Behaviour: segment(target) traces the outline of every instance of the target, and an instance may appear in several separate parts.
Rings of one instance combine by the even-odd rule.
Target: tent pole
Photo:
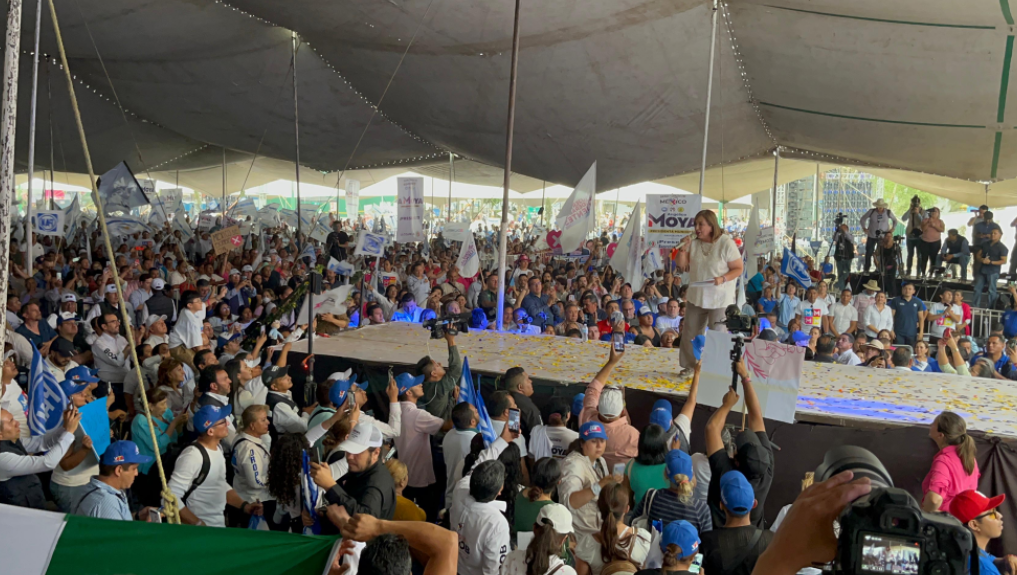
[[[515,112],[517,70],[520,32],[519,28],[520,12],[520,0],[515,0],[512,52],[510,71],[507,122],[502,211],[499,233],[498,292],[496,316],[496,329],[500,331],[504,326],[504,306],[506,285],[507,231],[509,195],[510,184]]]
[[[294,126],[295,132],[295,173],[297,208],[297,234],[298,246],[301,233],[302,214],[301,209],[300,180],[299,170],[300,166],[299,120],[298,109],[298,88],[297,65],[297,52],[299,44],[299,39],[295,30],[292,34],[293,79]]]
[[[779,146],[774,149],[774,155],[775,159],[774,168],[773,184],[771,196],[771,224],[774,230],[774,249],[777,249],[778,242],[782,243],[782,238],[777,237],[776,223],[777,219],[777,191],[780,155],[780,148]]]
[[[447,209],[448,211],[446,221],[449,222],[451,221],[452,208],[452,183],[454,179],[454,155],[449,151],[450,170],[449,189],[448,204]]]
[[[544,224],[544,217],[546,197],[546,179],[542,183],[542,199],[540,212],[541,222],[541,228]]]
[[[819,183],[820,175],[820,166],[818,162],[816,165],[816,172],[814,181],[813,198],[813,208],[814,230],[814,234],[813,239],[818,241],[820,233],[819,202],[819,195],[820,187]]]
[[[616,199],[614,209],[614,226],[617,227],[618,225],[618,211],[620,196],[620,188],[616,188]]]
[[[38,74],[39,58],[39,49],[41,25],[42,0],[38,0],[36,14],[33,59],[32,94],[31,96],[30,115],[28,174],[28,192],[30,197],[33,187],[35,152],[36,125],[37,113]],[[52,189],[51,191],[51,204],[50,209],[53,209],[52,202]],[[45,198],[45,184],[43,187],[43,194]]]
[[[712,101],[712,85],[713,81],[717,30],[718,20],[718,0],[713,0],[712,5],[712,27],[707,94],[704,128],[703,149],[699,188],[699,195],[703,194],[705,183],[705,173],[707,162],[710,114]]]
[[[222,185],[222,195],[221,208],[223,216],[222,217],[222,227],[225,228],[226,206],[227,173],[226,160],[226,148],[222,147],[222,176],[223,180]]]
[[[9,261],[11,233],[11,206],[15,188],[14,165],[16,122],[20,48],[22,0],[8,0],[8,13],[3,76],[4,80],[2,93],[3,103],[0,130],[2,134],[2,147],[0,147],[0,243],[0,268],[9,270]],[[0,295],[6,303],[9,281],[4,281],[0,287]],[[31,262],[31,237],[29,233],[26,242],[29,248],[25,260]],[[0,328],[0,346],[6,340],[5,331]]]

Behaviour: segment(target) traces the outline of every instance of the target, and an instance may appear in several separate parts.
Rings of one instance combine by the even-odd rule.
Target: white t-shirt
[[[181,503],[208,526],[225,527],[224,512],[227,501],[226,494],[232,488],[226,481],[226,460],[218,447],[214,450],[208,450],[210,466],[208,475],[203,483],[195,488],[186,501]],[[170,490],[181,500],[201,470],[203,457],[198,447],[191,445],[183,450],[178,458],[168,485]]]
[[[956,322],[945,315],[932,321],[932,326],[930,330],[930,336],[937,338],[942,338],[946,329],[952,329],[956,328]],[[943,314],[947,308],[945,304],[941,303],[934,303],[929,305],[929,315]],[[963,317],[963,311],[961,306],[953,303],[950,307],[950,311],[958,317]]]
[[[811,303],[807,300],[802,300],[799,304],[796,314],[801,316],[801,322],[803,331],[816,327],[823,328],[822,318],[829,313],[826,303],[817,297],[816,301]]]
[[[558,459],[563,459],[567,452],[569,445],[576,440],[579,436],[578,432],[572,430],[566,427],[556,427],[546,426],[546,433],[551,443],[553,456]]]
[[[519,447],[521,457],[526,457],[528,454],[524,437],[521,434],[512,441]],[[496,437],[500,437],[507,422],[496,420],[492,420],[491,423]]]
[[[738,248],[728,234],[724,234],[712,243],[706,243],[694,238],[690,246],[690,286],[687,293],[687,302],[704,309],[721,309],[735,303],[735,281],[728,281],[719,286],[701,286],[691,285],[699,282],[711,280],[730,272],[728,262],[742,259]]]
[[[835,361],[840,365],[855,366],[862,364],[864,362],[850,349],[838,355]]]
[[[845,305],[838,302],[832,305],[829,309],[829,314],[831,315],[834,330],[838,333],[843,333],[850,329],[851,322],[857,322],[859,317],[858,310],[851,304]]]
[[[27,441],[30,437],[30,430],[27,419],[27,413],[28,401],[27,396],[19,385],[12,380],[6,387],[0,400],[0,407],[10,413],[13,419],[19,423],[20,429],[20,437],[23,441]]]

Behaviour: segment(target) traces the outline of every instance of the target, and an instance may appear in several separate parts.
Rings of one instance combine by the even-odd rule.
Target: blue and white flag
[[[804,288],[811,287],[812,283],[807,266],[802,260],[787,248],[784,248],[783,257],[781,267],[781,274],[793,279]]]
[[[228,211],[228,215],[234,218],[241,219],[248,217],[256,218],[258,215],[258,210],[255,204],[254,198],[249,197],[245,197],[236,202]]]
[[[306,449],[302,454],[301,495],[301,502],[304,509],[310,515],[313,520],[313,524],[309,526],[303,526],[303,535],[320,535],[321,531],[321,527],[318,518],[316,509],[319,497],[319,491],[317,486],[312,479],[310,467],[310,459]]]
[[[35,233],[39,235],[62,236],[64,233],[65,211],[61,210],[41,210],[32,214]]]
[[[79,228],[79,221],[81,212],[80,207],[79,195],[77,193],[64,213],[65,231],[65,239],[69,242],[73,240]]]
[[[98,183],[98,196],[102,200],[103,208],[107,215],[119,211],[127,215],[135,208],[150,204],[141,186],[125,162],[122,162],[115,167],[101,176]]]
[[[310,258],[313,264],[317,257],[316,249],[313,243],[307,242],[305,247],[298,258]]]
[[[477,275],[480,270],[480,259],[478,251],[475,244],[474,237],[472,233],[467,232],[465,240],[462,244],[459,256],[456,264],[460,275],[465,278],[471,278]]]
[[[129,236],[135,233],[140,233],[146,231],[151,232],[151,228],[136,217],[127,216],[119,217],[107,218],[106,225],[109,232],[112,237],[120,237]]]
[[[358,256],[362,255],[376,257],[380,257],[384,256],[385,237],[384,235],[361,231],[358,237],[357,243],[354,254]]]
[[[28,402],[29,406],[28,415],[28,424],[32,436],[43,435],[61,424],[63,412],[67,407],[69,400],[56,379],[45,364],[42,355],[31,341],[33,352],[29,377]]]
[[[344,260],[342,261],[337,260],[333,257],[330,257],[327,267],[328,271],[332,271],[338,275],[352,275],[354,269],[353,265]]]
[[[490,446],[497,438],[488,412],[486,408],[481,394],[474,384],[468,362],[468,358],[463,357],[463,363],[462,374],[459,385],[460,389],[458,403],[466,402],[474,406],[479,415],[478,431],[480,432],[484,439],[485,446]]]

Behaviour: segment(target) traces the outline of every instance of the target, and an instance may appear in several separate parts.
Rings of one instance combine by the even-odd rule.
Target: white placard
[[[772,253],[774,250],[774,228],[772,227],[760,228],[754,245],[753,252],[754,255],[764,255]]]
[[[449,222],[444,225],[442,234],[445,239],[456,241],[466,241],[467,236],[471,234],[470,225],[469,223],[457,222]]]
[[[207,232],[212,228],[215,222],[215,215],[203,213],[199,215],[197,230],[202,233]]]
[[[360,180],[348,180],[345,182],[346,198],[346,210],[347,218],[351,220],[355,220],[359,212],[359,200]]]
[[[806,348],[755,339],[744,343],[743,357],[765,418],[793,424]],[[701,404],[717,408],[723,404],[723,397],[730,387],[732,379],[732,366],[730,356],[733,345],[732,336],[721,331],[709,330],[706,335],[706,344],[702,353],[702,369],[698,399]],[[740,413],[744,399],[744,391],[740,383],[737,391],[742,398],[731,410]]]
[[[397,221],[397,234],[396,241],[400,243],[426,241],[426,236],[423,226],[424,198],[424,179],[420,177],[399,177],[397,181],[398,196]]]
[[[646,194],[647,227],[645,239],[648,244],[654,243],[660,248],[669,250],[677,245],[687,235],[693,232],[695,215],[701,210],[702,196],[691,194]]]
[[[64,222],[65,214],[63,210],[54,210],[52,211],[38,211],[32,215],[35,224],[34,229],[35,233],[41,235],[64,236]]]

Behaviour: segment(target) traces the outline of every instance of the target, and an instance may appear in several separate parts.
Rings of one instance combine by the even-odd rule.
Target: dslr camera
[[[728,332],[736,334],[740,333],[752,337],[757,318],[755,317],[742,314],[736,304],[732,304],[727,307],[725,311],[725,325]]]
[[[430,330],[430,339],[444,339],[446,335],[456,335],[461,332],[468,333],[470,321],[472,317],[472,313],[466,312],[466,313],[446,315],[442,317],[425,320],[422,324],[424,328]]]
[[[835,226],[839,227],[841,225],[845,222],[846,218],[845,214],[841,212],[839,212],[835,215],[834,220]]]
[[[869,477],[873,486],[871,492],[855,500],[839,516],[840,531],[833,573],[847,575],[961,575],[967,572],[968,559],[977,564],[977,556],[973,556],[974,542],[970,531],[952,516],[944,513],[926,513],[907,491],[895,487],[883,464],[868,450],[855,446],[839,446],[827,452],[822,463],[815,472],[815,481],[820,482],[846,470],[852,470],[855,478]]]

